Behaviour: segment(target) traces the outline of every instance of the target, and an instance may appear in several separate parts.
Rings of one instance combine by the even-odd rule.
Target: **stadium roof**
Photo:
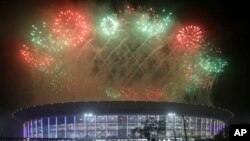
[[[28,120],[33,119],[56,116],[73,115],[77,115],[86,113],[90,113],[98,115],[127,114],[148,114],[146,115],[155,114],[159,114],[159,115],[171,113],[175,113],[176,115],[195,116],[201,117],[216,118],[226,120],[233,117],[233,113],[229,111],[223,109],[217,108],[198,105],[185,104],[179,103],[157,102],[137,102],[115,101],[108,101],[104,102],[78,102],[60,103],[36,106],[20,109],[13,113],[13,118],[24,121]]]

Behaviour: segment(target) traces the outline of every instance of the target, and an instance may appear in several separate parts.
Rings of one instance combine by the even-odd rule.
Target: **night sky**
[[[172,10],[178,21],[183,22],[197,23],[202,26],[206,27],[206,31],[211,38],[222,50],[223,57],[227,59],[229,65],[219,77],[213,91],[213,97],[215,106],[228,109],[235,113],[235,117],[234,122],[243,122],[250,119],[249,73],[250,72],[249,61],[249,24],[246,20],[249,20],[249,8],[246,3],[238,1],[231,2],[229,1],[219,2],[210,0],[208,1],[204,1],[170,0],[145,0],[135,1],[137,0],[124,1],[120,2],[120,0],[115,1],[99,1],[95,0],[94,3],[97,5],[105,4],[116,10],[123,7],[124,4],[151,6],[156,9],[160,9],[164,8]],[[78,5],[88,2],[75,0],[67,1],[54,1],[52,2],[44,0],[39,1],[31,0],[16,1],[10,0],[1,0],[0,3],[0,86],[0,136],[20,136],[20,130],[17,126],[21,126],[20,122],[11,119],[11,113],[17,109],[26,106],[30,106],[30,104],[36,95],[32,95],[29,86],[32,83],[28,69],[23,65],[17,56],[21,42],[25,38],[23,33],[28,31],[25,29],[36,19],[40,19],[37,16],[37,12],[54,6],[71,4],[72,5]]]

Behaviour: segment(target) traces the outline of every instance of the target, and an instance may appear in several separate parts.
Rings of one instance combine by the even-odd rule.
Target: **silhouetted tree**
[[[138,127],[132,130],[131,133],[133,137],[140,138],[146,138],[148,141],[153,140],[151,141],[158,139],[159,132],[164,131],[165,131],[166,123],[165,121],[157,121],[155,118],[151,117],[149,118],[143,123],[141,127]]]
[[[215,141],[228,141],[229,139],[229,134],[228,136],[229,130],[227,126],[225,127],[227,128],[222,129],[218,134],[214,136]]]

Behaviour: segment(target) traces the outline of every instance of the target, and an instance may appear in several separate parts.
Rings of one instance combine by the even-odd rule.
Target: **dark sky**
[[[247,21],[249,18],[247,4],[242,1],[229,1],[219,2],[210,0],[206,1],[200,0],[194,1],[180,0],[182,1],[174,0],[151,0],[139,1],[133,0],[124,2],[116,1],[101,1],[95,0],[96,4],[108,4],[115,9],[126,3],[130,3],[133,5],[142,5],[151,6],[157,9],[166,8],[172,10],[179,22],[190,22],[204,25],[209,35],[223,51],[223,56],[228,60],[229,64],[224,73],[220,75],[216,85],[213,91],[214,102],[216,106],[228,109],[234,112],[239,121],[250,117],[250,108],[249,75],[250,70],[249,63],[250,58],[249,55],[249,26]],[[42,9],[45,9],[53,5],[63,5],[64,3],[79,4],[84,2],[75,0],[65,2],[63,1],[49,1],[22,0],[18,1],[8,0],[1,0],[0,3],[0,83],[0,136],[3,135],[9,136],[13,135],[17,136],[20,134],[12,134],[15,133],[20,133],[16,126],[21,124],[15,120],[11,120],[11,112],[18,108],[22,107],[28,103],[31,103],[33,97],[27,97],[29,91],[27,89],[31,82],[29,80],[29,72],[23,66],[18,59],[18,49],[23,36],[23,32],[28,32],[22,28],[33,23],[31,22],[37,18],[34,13]]]

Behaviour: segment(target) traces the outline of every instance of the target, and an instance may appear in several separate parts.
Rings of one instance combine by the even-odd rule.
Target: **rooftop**
[[[181,103],[157,102],[144,102],[114,101],[104,101],[102,102],[75,102],[61,103],[42,105],[24,108],[20,109],[13,113],[13,118],[18,120],[25,121],[31,119],[54,116],[77,115],[87,113],[92,113],[97,115],[114,114],[159,114],[159,115],[171,113],[175,113],[176,115],[195,116],[216,118],[224,120],[230,119],[233,115],[233,113],[229,111],[220,108],[210,107],[198,105],[185,104]]]

